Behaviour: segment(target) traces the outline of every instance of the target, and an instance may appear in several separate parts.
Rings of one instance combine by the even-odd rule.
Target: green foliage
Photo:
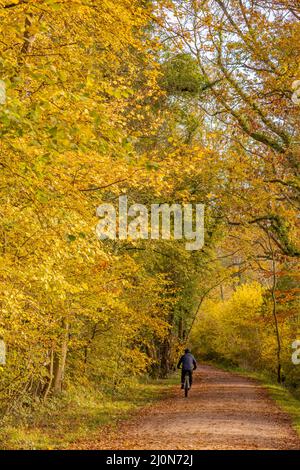
[[[163,74],[162,83],[162,88],[166,90],[169,95],[178,95],[183,94],[191,96],[199,96],[204,88],[206,87],[206,83],[204,77],[200,74],[198,65],[195,59],[189,53],[179,53],[174,55],[164,61],[162,69]]]

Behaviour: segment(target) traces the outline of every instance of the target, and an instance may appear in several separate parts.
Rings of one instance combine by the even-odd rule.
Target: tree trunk
[[[51,351],[50,355],[49,374],[49,381],[44,391],[44,400],[46,400],[51,389],[51,388],[53,381],[54,362],[54,353],[52,348]]]
[[[69,325],[66,321],[63,324],[64,329],[65,329],[62,342],[60,354],[56,352],[54,353],[53,374],[53,391],[55,395],[61,393],[65,370],[66,362],[68,347]]]
[[[179,319],[178,330],[178,337],[181,341],[183,338],[183,320],[182,315]]]
[[[170,341],[168,336],[164,341],[161,347],[161,352],[160,371],[160,377],[163,378],[167,377],[170,371],[170,363],[169,359],[170,351]]]
[[[276,266],[275,255],[269,233],[268,232],[269,240],[269,244],[272,256],[272,280],[273,278],[271,293],[273,305],[272,311],[274,320],[275,332],[276,332],[277,350],[276,352],[277,356],[277,381],[279,384],[282,382],[281,371],[282,367],[281,362],[281,341],[278,322],[277,316],[277,312],[276,289],[277,284],[276,271]]]
[[[223,302],[224,300],[224,295],[223,286],[221,283],[220,288],[220,297]]]

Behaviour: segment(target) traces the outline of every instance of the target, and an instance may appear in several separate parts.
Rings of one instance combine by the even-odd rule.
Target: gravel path
[[[184,398],[181,390],[177,387],[173,395],[148,408],[142,410],[133,418],[120,424],[116,431],[108,431],[96,441],[82,443],[79,448],[100,449],[183,449],[251,449],[300,449],[300,441],[292,427],[289,417],[269,398],[267,392],[254,380],[246,378],[205,365],[199,367],[194,376],[194,383],[188,399]]]

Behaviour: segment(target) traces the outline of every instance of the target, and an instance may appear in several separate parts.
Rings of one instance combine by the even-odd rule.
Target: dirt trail
[[[284,414],[268,396],[266,391],[254,381],[232,373],[222,371],[210,366],[200,366],[194,376],[194,384],[188,399],[183,398],[181,390],[176,389],[173,397],[165,399],[148,409],[142,411],[132,419],[121,424],[115,432],[110,431],[96,441],[83,443],[79,448],[110,449],[249,449],[300,449],[300,441],[292,427],[288,416]]]

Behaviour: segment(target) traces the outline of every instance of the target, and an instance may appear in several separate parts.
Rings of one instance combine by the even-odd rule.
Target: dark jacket
[[[187,370],[194,370],[197,368],[197,364],[195,359],[193,355],[190,353],[185,353],[180,359],[178,363],[177,368],[181,368],[180,367],[182,363],[182,369]]]

